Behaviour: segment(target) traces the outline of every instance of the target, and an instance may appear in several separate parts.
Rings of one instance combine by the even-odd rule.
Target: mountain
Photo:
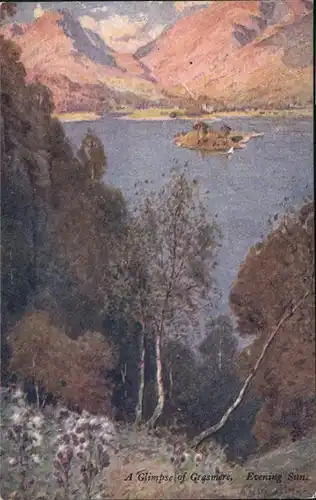
[[[73,49],[74,53],[85,55],[88,58],[99,64],[117,67],[116,62],[113,56],[113,50],[108,46],[105,43],[99,36],[91,30],[84,30],[79,22],[73,18],[69,11],[65,10],[61,10],[62,17],[58,23],[63,30],[65,35],[73,41]]]
[[[110,19],[99,19],[98,27],[103,26],[99,35],[93,23],[82,24],[82,16],[77,19],[72,11],[63,9],[57,11],[47,10],[36,20],[20,24],[16,22],[1,28],[0,33],[16,41],[22,48],[21,59],[26,68],[29,80],[39,80],[51,89],[57,111],[104,111],[126,106],[154,106],[166,102],[165,96],[169,96],[169,103],[199,101],[212,107],[222,109],[257,107],[281,107],[291,105],[306,105],[312,102],[313,65],[312,60],[312,2],[308,0],[253,0],[249,1],[212,2],[206,7],[191,6],[167,22],[165,18],[161,18],[165,27],[158,37],[137,49],[134,53],[127,51],[123,53],[117,52],[108,40],[118,40],[119,30],[111,37],[102,24],[109,26]],[[126,33],[135,25],[137,19],[120,16],[117,28],[123,26]],[[165,3],[157,10],[164,12]]]
[[[29,81],[38,80],[49,87],[52,92],[57,112],[76,111],[99,111],[113,109],[121,105],[137,105],[145,102],[158,101],[162,98],[159,89],[155,84],[144,64],[135,62],[139,68],[139,72],[132,71],[118,64],[117,54],[93,31],[82,28],[81,24],[65,9],[58,11],[47,11],[41,17],[30,23],[20,25],[16,23],[2,27],[0,31],[3,35],[16,41],[22,50],[21,60],[26,68]]]
[[[144,58],[146,56],[156,48],[159,43],[170,29],[168,25],[157,38],[142,46],[136,51],[134,55],[138,59]]]
[[[308,104],[312,98],[312,78],[313,74],[312,61],[312,3],[307,0],[275,0],[269,3],[262,1],[212,2],[209,7],[181,19],[170,29],[152,47],[141,60],[151,71],[153,75],[164,88],[176,95],[182,94],[196,98],[203,96],[231,107],[235,106],[262,105],[280,106],[291,104]]]
[[[3,34],[6,38],[13,39],[17,39],[21,36],[23,35],[30,25],[30,23],[25,23],[21,24],[16,22],[12,23],[10,23],[2,27],[1,28],[1,34]]]

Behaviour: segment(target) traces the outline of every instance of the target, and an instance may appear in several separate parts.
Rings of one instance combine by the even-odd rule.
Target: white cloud
[[[139,21],[144,23],[144,24],[148,22],[148,14],[143,13],[145,12],[142,12],[138,13],[137,17]]]
[[[116,14],[107,19],[96,20],[90,16],[83,16],[79,18],[82,27],[90,29],[97,33],[105,42],[115,50],[122,52],[134,52],[141,46],[147,43],[152,39],[144,28],[147,23],[148,19],[146,15],[140,15],[138,19],[131,21],[128,16]]]
[[[167,25],[163,25],[162,24],[155,26],[152,30],[148,31],[150,32],[148,33],[151,39],[156,39],[163,31]]]
[[[101,6],[103,7],[96,7],[92,9],[91,8],[91,12],[106,12],[110,9],[106,6]]]
[[[33,14],[34,18],[36,19],[40,17],[44,14],[45,11],[42,8],[40,3],[38,3],[34,9]]]
[[[98,22],[93,18],[89,16],[85,15],[79,18],[80,23],[83,28],[91,29],[92,30],[97,32],[98,30]]]

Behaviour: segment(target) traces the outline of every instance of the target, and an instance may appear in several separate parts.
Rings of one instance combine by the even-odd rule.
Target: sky
[[[29,22],[39,17],[47,10],[67,9],[71,12],[74,18],[80,22],[82,26],[96,32],[110,46],[115,50],[122,52],[134,52],[138,48],[148,43],[159,36],[163,30],[173,24],[178,19],[190,13],[194,10],[207,7],[211,2],[207,0],[183,1],[168,1],[141,1],[75,2],[18,2],[18,10],[15,22]]]

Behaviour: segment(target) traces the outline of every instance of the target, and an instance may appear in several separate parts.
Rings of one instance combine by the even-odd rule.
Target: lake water
[[[132,199],[135,191],[134,185],[137,180],[148,180],[148,187],[159,188],[164,180],[161,174],[168,174],[176,159],[182,166],[188,161],[190,172],[208,192],[206,195],[210,213],[215,214],[223,235],[223,240],[218,259],[217,278],[222,297],[218,305],[218,312],[229,313],[228,297],[231,284],[237,275],[239,266],[244,260],[250,246],[262,239],[271,229],[270,221],[276,213],[281,214],[294,207],[300,206],[306,197],[312,196],[313,188],[313,127],[311,118],[276,118],[226,119],[233,129],[238,130],[263,132],[265,136],[253,139],[248,143],[247,149],[237,151],[230,160],[225,156],[207,156],[203,158],[198,152],[176,147],[173,143],[173,136],[178,132],[191,129],[192,122],[180,120],[164,121],[143,121],[121,120],[107,117],[100,121],[92,122],[68,123],[63,126],[75,149],[79,146],[88,127],[92,127],[103,142],[108,156],[108,171],[105,181],[120,188],[128,199]]]

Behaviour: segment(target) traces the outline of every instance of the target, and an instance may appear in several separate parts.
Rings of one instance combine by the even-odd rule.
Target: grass
[[[315,435],[298,442],[292,443],[251,459],[242,466],[238,465],[232,466],[223,463],[220,467],[221,471],[232,476],[232,480],[220,482],[199,480],[195,482],[190,478],[193,472],[204,474],[212,474],[212,463],[209,467],[201,464],[189,469],[184,468],[176,472],[176,477],[186,471],[186,479],[182,483],[178,480],[174,481],[139,480],[138,471],[147,471],[156,476],[174,476],[173,465],[162,460],[157,453],[155,457],[149,457],[138,452],[134,453],[123,451],[114,457],[104,477],[108,498],[115,499],[150,499],[154,498],[165,499],[195,499],[270,498],[309,498],[316,490],[316,457],[314,452],[316,443]],[[252,471],[256,474],[282,474],[282,481],[273,480],[248,480],[247,475]],[[291,472],[298,474],[306,474],[310,478],[305,481],[290,481],[287,475]]]
[[[192,116],[185,109],[167,108],[163,109],[157,108],[149,108],[142,110],[135,110],[128,115],[130,119],[140,120],[160,118],[169,118],[170,113],[175,112],[178,119],[189,119],[194,117],[206,120],[214,119],[220,117],[262,117],[260,116],[269,117],[305,116],[312,117],[313,113],[312,108],[293,109],[283,110],[266,110],[262,109],[245,111],[230,111],[211,113],[203,113]]]
[[[262,109],[247,111],[235,111],[223,113],[217,113],[217,116],[221,116],[244,117],[265,117],[269,118],[274,117],[289,117],[293,116],[302,117],[304,116],[309,117],[313,117],[313,112],[312,108],[293,108],[295,109],[275,110],[266,110]]]
[[[157,108],[153,107],[155,108],[141,109],[137,109],[131,112],[129,116],[129,118],[137,120],[142,120],[150,118],[150,119],[159,118],[164,118],[169,117],[169,114],[173,112],[177,114],[178,118],[179,117],[184,115],[184,110],[180,110],[176,108]]]
[[[275,117],[284,117],[299,116],[312,117],[313,113],[312,108],[280,110],[263,110],[239,111],[231,111],[211,113],[197,114],[196,115],[190,114],[185,109],[169,108],[158,108],[154,107],[152,108],[131,110],[133,109],[122,110],[115,112],[118,114],[122,114],[123,117],[133,120],[157,120],[172,119],[169,114],[176,113],[176,119],[192,119],[213,120],[217,118],[242,117],[264,117],[268,118]],[[93,121],[98,120],[102,117],[94,112],[69,112],[67,113],[54,113],[53,116],[64,122],[70,122]]]
[[[241,491],[241,498],[310,498],[316,491],[316,456],[315,452],[316,440],[316,436],[314,432],[310,436],[294,443],[290,443],[251,460],[245,468],[248,472],[253,471],[258,474],[270,473],[282,475],[282,479],[279,483],[275,481],[248,481],[244,478],[244,484]],[[288,475],[293,472],[297,475],[303,474],[309,479],[303,480],[291,480]]]
[[[93,121],[98,120],[102,117],[94,112],[70,112],[68,113],[55,113],[54,112],[53,117],[57,118],[62,122],[74,122],[89,121]]]
[[[267,453],[255,455],[242,465],[229,464],[222,449],[213,441],[206,450],[201,461],[191,460],[189,453],[185,461],[172,462],[171,457],[181,457],[175,453],[173,445],[178,442],[172,434],[160,437],[147,433],[145,429],[140,429],[137,433],[130,427],[123,425],[117,428],[117,433],[111,442],[115,449],[109,446],[110,465],[101,472],[93,489],[94,500],[117,499],[207,499],[266,498],[309,498],[316,492],[316,457],[315,453],[316,435],[312,433],[300,441],[283,445]],[[40,465],[32,466],[31,474],[36,480],[36,490],[32,498],[39,498],[36,494],[40,491],[46,492],[45,500],[56,498],[56,481],[53,477],[53,463],[57,448],[55,438],[63,434],[63,426],[57,418],[57,413],[49,413],[44,418],[42,449],[38,451],[41,461]],[[0,478],[2,489],[0,498],[17,498],[9,495],[11,491],[16,491],[17,477],[7,460],[13,455],[12,442],[8,438],[7,430],[12,426],[11,417],[15,410],[11,402],[1,401],[1,423],[0,428],[2,435],[1,443],[2,463]],[[78,489],[81,479],[79,468],[80,463],[75,462],[72,468],[71,489],[72,493],[69,498],[75,500],[83,497]],[[246,478],[251,471],[257,474],[282,474],[282,481],[250,480]],[[292,472],[308,476],[308,480],[290,481],[287,475]],[[217,471],[230,476],[220,481],[213,479]],[[180,439],[179,445],[183,445],[185,450],[190,453],[190,449],[186,447],[186,443]]]

